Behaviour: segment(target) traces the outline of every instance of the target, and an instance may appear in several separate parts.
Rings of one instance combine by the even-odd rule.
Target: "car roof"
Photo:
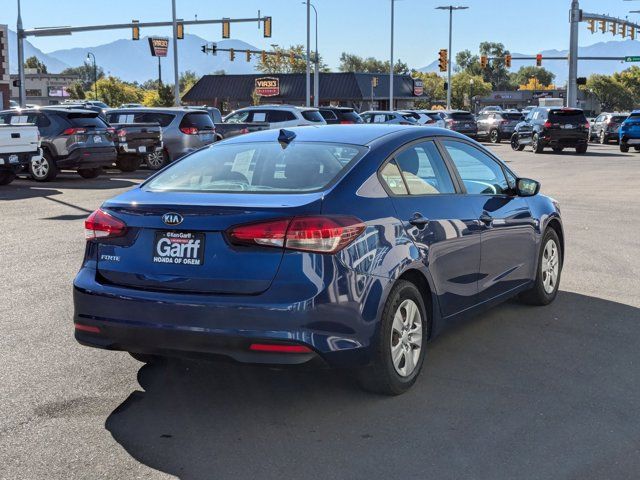
[[[262,105],[258,105],[245,107],[235,110],[236,111],[241,111],[261,109],[272,109],[289,110],[294,109],[304,111],[315,110],[319,110],[314,107],[309,107],[299,106],[284,104],[266,104]]]
[[[381,110],[371,110],[363,112],[363,114],[394,114],[401,113],[401,111],[397,111]]]

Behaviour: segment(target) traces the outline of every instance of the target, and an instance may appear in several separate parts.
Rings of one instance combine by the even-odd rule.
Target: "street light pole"
[[[579,25],[581,13],[578,0],[572,0],[570,14],[570,37],[569,60],[569,76],[567,84],[567,107],[577,107],[577,80],[578,58],[578,45]]]
[[[18,12],[17,21],[18,59],[19,81],[19,103],[23,109],[26,105],[26,95],[24,63],[24,33],[21,15],[21,5],[20,0],[17,1]]]
[[[310,2],[310,7],[314,10],[315,16],[315,51],[314,72],[313,101],[314,107],[319,107],[319,68],[318,45],[318,13],[316,8],[314,4]],[[302,4],[306,5],[307,2],[303,1]]]
[[[95,98],[97,102],[99,100],[98,96],[97,79],[97,67],[95,55],[91,52],[87,52],[87,58],[88,60],[92,58],[93,62],[94,84],[94,88]]]
[[[452,26],[453,10],[462,10],[467,9],[470,7],[462,6],[456,6],[450,5],[448,6],[442,6],[436,7],[436,9],[445,10],[449,10],[449,38],[448,55],[447,78],[447,110],[451,110],[451,91],[452,61],[453,54],[452,49]]]
[[[394,110],[394,49],[394,12],[395,0],[391,0],[391,22],[390,45],[390,61],[389,82],[390,86],[389,101],[389,110],[392,111]]]
[[[307,18],[307,32],[306,55],[306,105],[308,108],[311,104],[310,96],[311,97],[311,84],[310,51],[310,0],[307,0],[306,4]]]
[[[176,7],[176,0],[172,0],[172,9],[173,43],[174,65],[174,106],[180,106],[179,82],[178,51],[177,30]]]

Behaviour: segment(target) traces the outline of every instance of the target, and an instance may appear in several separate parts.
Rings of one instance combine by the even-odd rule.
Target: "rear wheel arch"
[[[416,269],[411,269],[404,272],[396,281],[396,283],[401,280],[407,281],[413,284],[421,292],[428,318],[427,321],[427,338],[431,337],[433,328],[434,308],[433,293],[429,282],[423,273]]]

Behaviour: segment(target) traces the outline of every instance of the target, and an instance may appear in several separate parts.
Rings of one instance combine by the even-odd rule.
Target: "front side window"
[[[292,143],[284,149],[276,142],[254,142],[227,145],[219,144],[196,152],[175,163],[143,186],[143,188],[154,191],[216,192],[235,193],[299,193],[319,190],[325,187],[343,172],[347,165],[361,156],[366,148],[350,145],[319,143]]]
[[[252,111],[242,111],[234,113],[233,113],[226,117],[225,120],[226,123],[243,123],[247,122],[247,120],[251,112]],[[255,118],[254,121],[256,121]]]
[[[497,195],[510,193],[510,187],[501,166],[491,157],[475,147],[463,142],[448,140],[441,141],[453,162],[468,193],[475,194]]]
[[[396,161],[403,176],[410,194],[414,195],[445,194],[456,193],[451,178],[443,160],[434,142],[429,141],[413,145],[396,156]]]

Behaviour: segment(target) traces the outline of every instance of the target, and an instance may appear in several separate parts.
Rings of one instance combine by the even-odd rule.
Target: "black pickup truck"
[[[214,107],[206,107],[189,107],[187,108],[202,110],[206,111],[212,119],[215,126],[216,141],[218,141],[240,135],[254,132],[269,129],[269,122],[262,122],[228,123],[224,122],[220,110]]]
[[[124,172],[132,172],[138,169],[146,156],[157,151],[161,151],[163,147],[162,130],[158,123],[145,122],[144,114],[137,115],[130,112],[118,112],[117,110],[107,111],[106,117],[110,125],[114,130],[114,141],[117,151],[117,157],[116,164],[117,168]]]

